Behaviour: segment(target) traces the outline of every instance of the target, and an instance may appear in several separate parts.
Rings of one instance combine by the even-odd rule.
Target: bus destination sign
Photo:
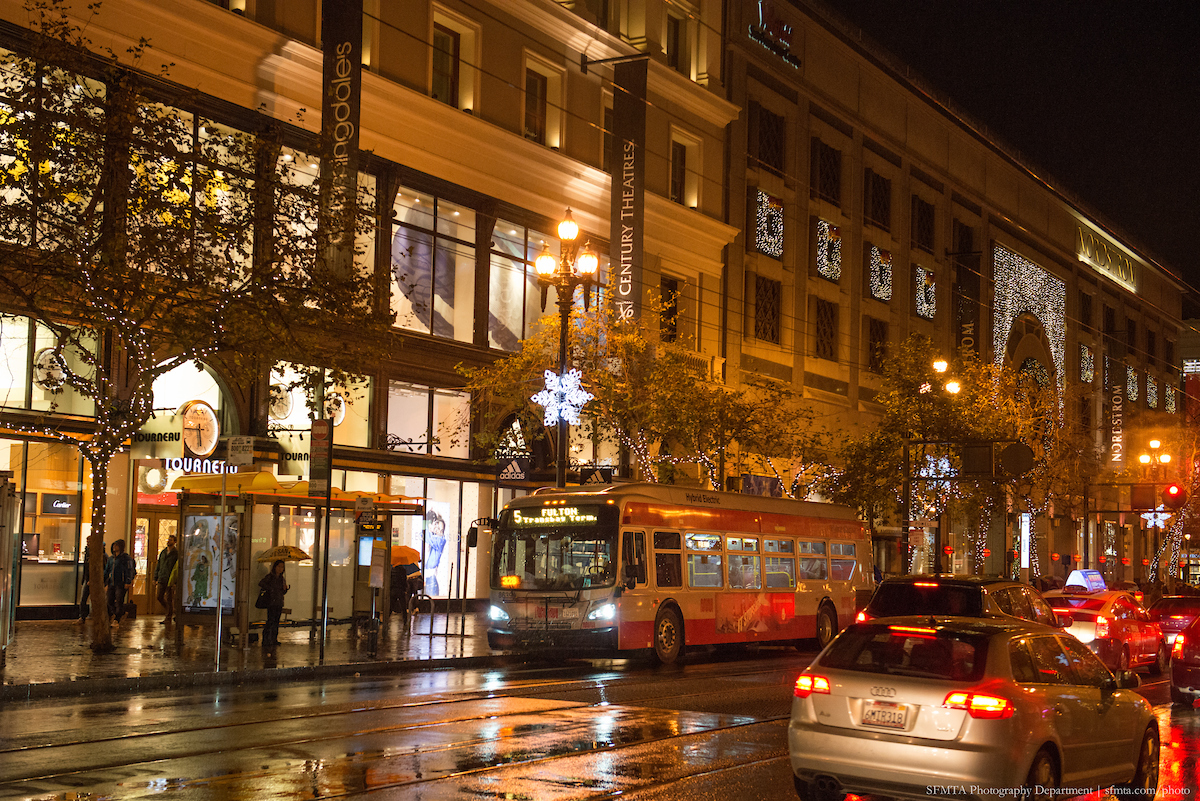
[[[598,521],[598,506],[552,506],[534,510],[513,510],[512,517],[512,525],[516,528],[529,528],[557,526],[565,524],[574,525],[595,525]]]

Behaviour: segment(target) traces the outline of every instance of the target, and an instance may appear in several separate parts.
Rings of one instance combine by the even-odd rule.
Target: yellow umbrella
[[[273,562],[277,560],[294,561],[300,561],[312,559],[309,555],[297,547],[289,545],[281,545],[269,549],[260,554],[257,560],[259,562]]]
[[[420,555],[418,551],[410,547],[401,545],[392,545],[391,560],[392,566],[402,565],[417,564],[420,562]]]

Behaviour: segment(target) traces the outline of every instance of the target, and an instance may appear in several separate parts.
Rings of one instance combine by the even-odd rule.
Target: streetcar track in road
[[[124,731],[117,735],[25,744],[12,747],[0,746],[0,754],[36,752],[41,749],[63,748],[82,745],[129,742],[144,738],[228,729],[265,723],[289,723],[363,713],[429,707],[492,698],[514,697],[519,698],[542,694],[549,688],[557,688],[556,695],[595,691],[603,686],[608,691],[671,684],[683,677],[673,672],[648,676],[605,673],[602,678],[575,678],[564,680],[538,679],[531,682],[514,681],[511,685],[487,689],[458,690],[443,694],[431,693],[426,701],[392,701],[384,699],[369,703],[358,701],[341,702],[336,708],[324,709],[315,706],[302,713],[255,717],[251,719],[169,728],[157,728],[145,731]],[[748,665],[744,670],[720,674],[721,679],[735,679],[748,676],[762,677],[773,671]],[[644,705],[650,702],[715,694],[711,691],[685,694],[657,695],[638,699],[635,705]],[[793,669],[780,666],[777,672],[789,672]],[[246,693],[252,697],[259,692]],[[257,710],[246,714],[259,714]]]

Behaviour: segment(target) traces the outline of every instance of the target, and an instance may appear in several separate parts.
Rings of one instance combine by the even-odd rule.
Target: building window
[[[689,78],[692,78],[693,27],[686,17],[668,13],[666,21],[665,42],[665,51],[667,65],[672,69]]]
[[[811,188],[820,198],[840,207],[841,183],[841,151],[836,149],[814,137],[811,142]]]
[[[1131,356],[1138,349],[1137,332],[1137,323],[1131,318],[1126,318],[1125,342]]]
[[[936,283],[934,273],[918,265],[914,270],[914,287],[915,311],[918,316],[928,320],[934,319],[936,312]]]
[[[385,445],[387,449],[406,453],[427,454],[465,459],[469,457],[469,434],[470,400],[469,393],[446,389],[438,389],[391,380],[388,387],[387,430]]]
[[[541,315],[540,291],[533,263],[541,251],[543,242],[549,243],[553,255],[557,258],[559,242],[556,236],[504,220],[498,220],[493,230],[490,256],[489,307],[487,311],[489,346],[506,351],[519,351],[521,341],[531,333]],[[600,257],[600,274],[603,281],[608,269],[607,256]],[[582,303],[581,294],[576,296],[575,303]]]
[[[1151,375],[1147,374],[1146,379],[1146,404],[1148,409],[1157,409],[1159,400],[1158,395],[1158,388],[1157,381]]]
[[[1155,331],[1146,330],[1146,356],[1148,364],[1152,366],[1156,365],[1157,355],[1157,339]]]
[[[396,314],[395,325],[408,330],[465,342],[472,341],[474,326],[475,229],[475,211],[467,207],[405,187],[400,187],[393,202],[391,242],[391,309]]]
[[[782,201],[758,189],[755,213],[755,245],[758,252],[776,259],[781,259],[783,255],[784,215]]]
[[[1080,429],[1085,433],[1091,432],[1092,424],[1092,400],[1089,396],[1080,397],[1080,418],[1079,416]]]
[[[1095,378],[1095,358],[1094,353],[1089,346],[1080,344],[1080,362],[1079,379],[1082,383],[1089,384],[1093,383]]]
[[[1175,344],[1173,340],[1169,339],[1164,339],[1164,349],[1163,358],[1165,365],[1169,368],[1175,368]]]
[[[837,304],[822,299],[813,297],[814,356],[836,362],[837,350],[838,309]]]
[[[890,301],[893,291],[892,268],[892,256],[890,252],[868,244],[868,283],[871,297],[883,301]]]
[[[912,238],[913,246],[928,253],[934,253],[935,208],[933,204],[929,203],[914,194],[912,198]]]
[[[1104,336],[1111,338],[1115,338],[1116,330],[1116,313],[1115,309],[1105,304],[1102,311],[1102,318],[1103,332]]]
[[[433,36],[432,61],[432,97],[453,107],[458,108],[459,98],[460,33],[435,22]]]
[[[823,220],[817,220],[817,271],[819,275],[831,281],[839,282],[842,272],[842,257],[841,236],[839,228]]]
[[[1127,379],[1126,383],[1127,399],[1131,402],[1135,402],[1139,399],[1140,391],[1140,383],[1138,374],[1133,366],[1126,365],[1126,373]]]
[[[780,176],[784,175],[786,163],[786,118],[773,113],[754,102],[751,109],[751,120],[750,145],[756,149],[752,155],[759,165]]]
[[[891,180],[867,168],[864,172],[864,221],[886,231],[890,231],[891,203]]]
[[[1177,394],[1175,388],[1169,384],[1164,384],[1164,409],[1167,413],[1174,414],[1177,410]]]
[[[1087,330],[1091,330],[1093,326],[1093,316],[1092,295],[1082,291],[1079,294],[1079,321],[1081,326]]]
[[[524,137],[535,141],[540,144],[546,145],[548,101],[548,77],[527,67],[526,74],[525,111],[525,124]]]
[[[776,344],[780,343],[782,282],[760,276],[755,274],[755,307],[754,322],[755,338]]]
[[[888,351],[888,323],[868,316],[867,321],[867,370],[880,375],[883,371]]]
[[[676,342],[678,337],[680,286],[680,281],[674,277],[662,276],[660,283],[662,309],[660,320],[660,338],[665,342]]]
[[[682,142],[672,140],[671,145],[670,188],[670,200],[680,204],[684,204],[684,194],[687,172],[687,146]]]

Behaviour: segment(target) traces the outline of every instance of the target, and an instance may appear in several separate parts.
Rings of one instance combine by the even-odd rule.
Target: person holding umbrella
[[[390,590],[391,612],[396,613],[404,613],[407,627],[412,595],[420,589],[421,572],[419,567],[420,553],[409,546],[396,545],[392,547],[391,560],[392,564]]]
[[[277,558],[273,563],[270,572],[260,580],[260,589],[264,592],[267,615],[262,637],[262,646],[266,656],[273,657],[278,644],[278,632],[286,595],[290,588],[285,579],[285,561]]]

